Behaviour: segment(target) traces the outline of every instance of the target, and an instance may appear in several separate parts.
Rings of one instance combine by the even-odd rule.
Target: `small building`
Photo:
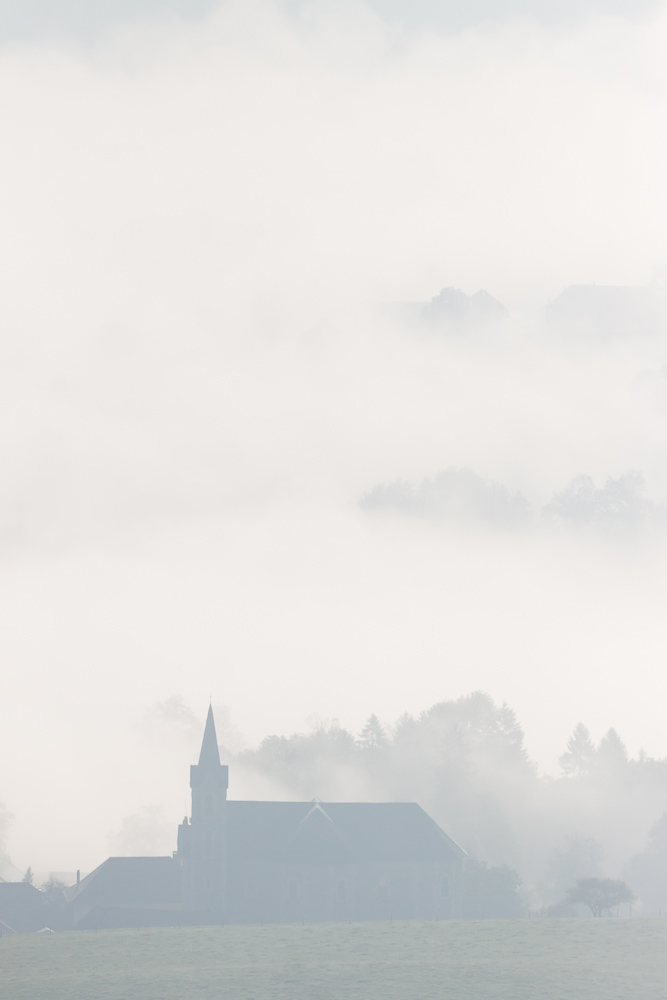
[[[125,927],[172,926],[180,921],[181,897],[180,873],[171,856],[159,857],[111,857],[74,886],[64,890],[68,913],[67,925],[82,929],[104,929]]]
[[[27,882],[20,882],[0,881],[0,935],[37,931],[50,921],[51,915],[51,909],[46,895]]]
[[[209,707],[199,761],[191,767],[192,813],[178,828],[177,849],[172,858],[111,858],[66,893],[74,928],[178,924],[298,922],[452,918],[461,914],[461,870],[465,852],[415,803],[350,803],[227,801],[228,767],[220,762],[213,712]]]

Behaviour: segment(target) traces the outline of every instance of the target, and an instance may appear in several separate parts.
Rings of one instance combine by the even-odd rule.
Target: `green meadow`
[[[0,938],[0,996],[5,1000],[275,1000],[478,1000],[664,1000],[667,995],[667,920],[573,919],[529,919],[510,921],[427,922],[246,926],[71,932],[51,936],[27,935]]]

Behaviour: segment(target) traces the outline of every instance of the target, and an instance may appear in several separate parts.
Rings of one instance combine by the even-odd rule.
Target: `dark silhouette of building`
[[[176,852],[172,858],[111,858],[67,892],[71,927],[107,927],[230,922],[235,923],[447,918],[461,914],[461,870],[465,852],[415,803],[348,803],[227,801],[228,768],[220,762],[213,713],[209,708],[199,761],[191,767],[192,815],[179,826]]]
[[[181,885],[180,872],[172,857],[160,857],[112,857],[64,893],[68,905],[62,921],[63,925],[83,929],[96,929],[121,927],[172,926],[181,922]]]
[[[52,923],[52,910],[49,904],[46,894],[26,882],[12,882],[0,881],[0,935],[37,931],[41,929],[46,925]]]
[[[224,919],[226,907],[227,833],[228,809],[227,797],[228,781],[228,766],[221,765],[212,708],[209,707],[199,760],[190,770],[190,785],[192,796],[192,814],[189,822],[187,816],[178,829],[176,860],[181,869],[182,903],[184,911],[198,915],[197,919],[219,921]]]

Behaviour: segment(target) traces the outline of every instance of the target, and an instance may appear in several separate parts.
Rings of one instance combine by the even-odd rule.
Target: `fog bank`
[[[387,722],[479,688],[518,712],[530,756],[550,772],[576,722],[585,719],[597,743],[615,725],[633,754],[667,755],[661,711],[665,541],[659,525],[611,534],[588,524],[546,523],[537,514],[581,475],[600,489],[637,470],[644,478],[642,497],[657,510],[665,501],[665,341],[634,335],[609,343],[568,342],[544,324],[546,303],[570,283],[646,285],[665,263],[665,10],[648,6],[638,19],[595,8],[566,24],[512,16],[462,30],[410,24],[362,5],[309,5],[297,14],[271,2],[203,7],[196,18],[161,15],[109,23],[103,32],[46,32],[0,48],[1,124],[7,152],[0,163],[3,227],[0,236],[0,457],[0,583],[4,667],[2,751],[6,766],[0,796],[15,819],[6,842],[15,864],[54,870],[89,869],[108,853],[126,818],[150,809],[167,821],[181,813],[193,748],[191,726],[170,742],[140,735],[146,709],[177,694],[202,717],[209,697],[226,705],[246,744],[301,730],[313,714],[359,731],[371,711]],[[526,498],[536,516],[519,530],[501,530],[475,517],[432,519],[365,509],[361,501],[380,484],[424,482],[453,467]],[[485,289],[508,308],[509,322],[495,337],[422,337],[385,316],[381,303],[430,300],[444,288]]]

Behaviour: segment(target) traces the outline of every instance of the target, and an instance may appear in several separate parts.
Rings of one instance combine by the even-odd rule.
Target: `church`
[[[178,828],[177,848],[172,857],[111,857],[65,893],[70,927],[96,928],[227,923],[259,923],[453,918],[461,915],[461,871],[465,852],[415,803],[352,803],[237,801],[227,799],[228,766],[221,764],[212,709],[209,708],[199,759],[190,769],[191,813]]]

